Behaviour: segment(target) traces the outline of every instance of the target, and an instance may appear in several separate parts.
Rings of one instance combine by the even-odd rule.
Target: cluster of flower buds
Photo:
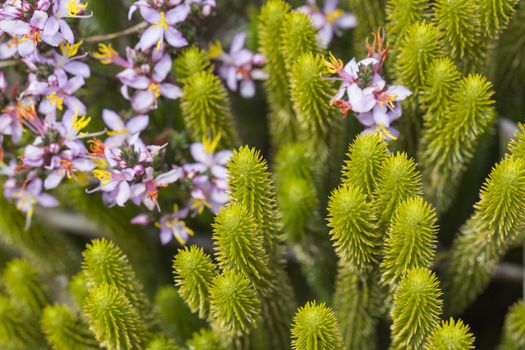
[[[366,127],[365,132],[380,132],[386,140],[392,140],[397,138],[399,133],[391,124],[402,116],[401,102],[413,93],[403,85],[387,85],[381,74],[382,67],[387,57],[389,49],[383,47],[384,43],[381,34],[377,32],[374,36],[374,41],[372,45],[367,45],[369,50],[368,57],[358,62],[354,58],[343,67],[343,62],[330,54],[329,60],[325,60],[325,64],[330,72],[338,77],[327,78],[342,82],[338,92],[331,101],[333,105],[341,110],[345,117],[350,112],[354,112],[357,120]]]
[[[319,45],[323,48],[327,48],[331,42],[335,34],[337,36],[341,36],[344,30],[354,28],[357,24],[357,18],[352,14],[343,10],[338,8],[339,0],[325,0],[322,9],[316,4],[316,0],[307,0],[305,5],[298,8],[298,11],[308,14],[311,18],[313,24],[318,31],[318,39]]]
[[[210,46],[209,57],[217,61],[218,65],[218,74],[225,81],[227,86],[230,90],[235,92],[239,90],[242,97],[247,98],[252,98],[255,94],[255,80],[266,80],[267,74],[260,68],[265,62],[265,58],[262,54],[255,53],[244,47],[246,37],[245,33],[242,32],[235,35],[232,42],[228,53],[224,52],[219,41]]]

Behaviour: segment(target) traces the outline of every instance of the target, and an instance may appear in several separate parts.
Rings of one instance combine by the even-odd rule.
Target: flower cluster
[[[330,54],[329,60],[324,60],[329,72],[338,76],[331,79],[343,82],[332,100],[332,104],[341,110],[345,117],[349,112],[354,112],[358,121],[366,127],[365,132],[380,132],[388,140],[396,139],[399,133],[391,124],[402,116],[401,102],[413,93],[403,85],[395,85],[387,86],[381,75],[381,71],[388,54],[388,48],[383,48],[383,39],[379,33],[374,36],[374,43],[368,46],[369,52],[367,58],[357,62],[354,58],[343,67],[343,62]]]
[[[355,16],[338,8],[339,0],[325,0],[322,8],[316,5],[316,0],[307,0],[307,4],[298,8],[297,10],[307,14],[311,17],[313,24],[318,31],[318,42],[322,48],[327,48],[335,35],[337,36],[341,36],[343,31],[347,29],[354,28],[357,24],[357,20]]]
[[[255,80],[263,80],[267,78],[267,74],[260,68],[265,62],[265,56],[251,51],[244,47],[246,37],[245,33],[242,32],[235,35],[228,53],[224,52],[219,41],[210,46],[209,57],[218,61],[218,73],[221,78],[225,80],[227,87],[232,91],[240,90],[241,96],[245,98],[252,98],[255,94]]]
[[[36,1],[20,0],[7,0],[0,10],[0,35],[2,39],[0,46],[0,58],[4,59],[17,55],[24,57],[38,58],[39,54],[38,48],[41,42],[52,47],[57,47],[65,41],[72,45],[75,41],[74,34],[66,19],[69,18],[80,18],[92,16],[86,13],[87,4],[83,4],[78,0],[40,0]],[[8,34],[10,38],[5,38],[4,33]]]

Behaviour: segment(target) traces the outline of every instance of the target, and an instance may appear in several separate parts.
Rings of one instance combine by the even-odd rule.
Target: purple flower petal
[[[240,82],[240,92],[242,97],[246,98],[250,98],[254,96],[255,94],[255,84],[253,80],[249,79],[246,79]]]
[[[373,114],[373,112],[372,111],[368,111],[370,112],[360,113],[356,115],[356,119],[363,125],[367,127],[371,127],[371,126],[375,125]]]
[[[172,65],[171,58],[169,54],[165,54],[155,65],[152,77],[155,81],[159,83],[165,80],[171,69]]]
[[[387,88],[387,93],[390,95],[394,95],[396,101],[401,101],[405,99],[413,93],[409,89],[402,85],[393,85]]]
[[[59,202],[55,197],[46,193],[40,193],[36,199],[39,205],[46,208],[52,208],[58,206]]]
[[[47,190],[53,189],[57,187],[61,182],[65,176],[65,172],[61,171],[55,170],[48,175],[44,182],[44,188]]]
[[[372,92],[367,91],[363,90],[356,84],[352,84],[348,87],[347,91],[349,99],[349,102],[353,111],[358,113],[362,113],[370,111],[374,106],[376,102],[375,98]]]
[[[59,31],[60,27],[58,20],[54,17],[53,16],[48,19],[45,26],[44,25],[43,34],[45,36],[50,36],[54,35]]]
[[[172,9],[167,12],[165,18],[167,23],[172,26],[173,25],[180,22],[184,21],[188,16],[190,11],[190,7],[184,4],[182,4]]]
[[[146,6],[140,6],[139,9],[140,12],[142,17],[149,23],[154,25],[161,21],[161,15],[159,11],[150,7]]]
[[[156,99],[153,93],[149,91],[140,91],[134,95],[131,102],[132,106],[133,109],[138,112],[143,112],[148,110],[151,106],[155,104]]]
[[[333,27],[333,26],[329,24],[325,24],[327,25],[322,26],[318,32],[317,37],[319,44],[322,48],[327,48],[332,40],[334,32]]]
[[[24,35],[30,32],[30,25],[27,23],[23,21],[19,20],[2,20],[4,21],[0,21],[0,30],[14,36],[17,35]]]
[[[64,20],[59,20],[60,30],[65,40],[72,44],[74,43],[74,35],[72,30],[68,23]]]
[[[76,77],[71,78],[68,82],[64,87],[63,89],[68,95],[72,95],[73,94],[82,87],[85,83],[85,79],[79,76],[74,76]]]
[[[48,19],[48,16],[46,12],[37,10],[38,11],[35,11],[30,21],[31,26],[39,29],[43,29]]]
[[[82,116],[86,114],[87,110],[85,104],[80,101],[77,97],[73,96],[67,96],[65,97],[64,98],[64,103],[68,108],[69,109],[75,113],[78,113],[79,116]]]
[[[336,25],[339,27],[343,29],[348,29],[356,27],[358,22],[357,17],[352,14],[348,13],[344,13],[338,20],[337,18]]]
[[[129,133],[134,134],[138,133],[144,130],[148,126],[149,122],[149,117],[146,115],[140,115],[131,119],[127,122],[126,127],[128,129]]]
[[[159,175],[156,179],[157,185],[160,186],[170,184],[177,181],[182,178],[183,174],[183,172],[181,168],[176,168],[174,169],[169,171],[163,174]]]
[[[126,128],[124,123],[120,117],[117,113],[113,111],[108,109],[104,109],[102,112],[102,117],[105,123],[111,130],[118,131],[123,130]]]
[[[85,158],[77,158],[72,161],[72,164],[74,168],[78,170],[83,172],[87,172],[91,171],[96,168],[96,166],[94,162],[89,159]]]
[[[183,94],[181,89],[177,86],[173,84],[166,83],[162,84],[161,84],[159,88],[160,88],[161,95],[167,98],[172,99],[176,99],[182,96]]]
[[[116,204],[122,207],[127,202],[130,197],[131,192],[129,184],[125,181],[121,181],[118,187],[118,190],[116,198]]]
[[[73,75],[78,76],[85,78],[89,78],[90,76],[90,70],[89,66],[85,63],[76,61],[70,61],[64,66],[64,70],[69,73]]]
[[[162,40],[163,30],[160,26],[157,26],[153,25],[146,29],[143,33],[137,46],[139,48],[144,51],[150,48],[156,44],[158,42]]]
[[[166,41],[173,47],[178,48],[183,47],[188,45],[188,42],[184,37],[181,32],[180,32],[176,29],[172,27],[169,27],[165,32]]]
[[[240,51],[243,48],[246,36],[244,32],[240,32],[236,34],[232,41],[230,48],[230,54],[233,55]]]
[[[210,164],[211,162],[211,157],[209,153],[207,153],[202,143],[193,143],[190,147],[190,152],[195,161],[205,164]]]

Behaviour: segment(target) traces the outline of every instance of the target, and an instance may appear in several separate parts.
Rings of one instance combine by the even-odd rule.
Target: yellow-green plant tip
[[[180,350],[181,348],[176,345],[172,340],[159,336],[157,336],[149,342],[146,348],[146,350]]]
[[[38,327],[33,324],[33,321],[24,316],[6,297],[0,295],[0,347],[7,349],[21,350],[24,349],[46,349],[43,338],[39,331]]]
[[[83,310],[90,327],[99,343],[104,344],[108,350],[138,350],[143,348],[147,335],[145,326],[138,312],[122,291],[113,285],[104,283],[91,288],[84,304]]]
[[[326,66],[324,65],[322,56],[308,52],[294,58],[294,65],[290,72],[290,79],[291,97],[293,104],[301,130],[301,135],[303,140],[313,141],[316,144],[324,144],[326,140],[326,133],[332,121],[332,118],[335,113],[330,104],[330,99],[335,95],[335,89],[331,82],[323,78],[326,73]]]
[[[396,49],[399,43],[403,38],[410,26],[415,23],[422,20],[426,17],[430,3],[426,0],[388,0],[386,4],[386,16],[387,20],[386,31],[388,35],[390,46]]]
[[[468,326],[466,325],[460,320],[455,321],[455,320],[451,318],[447,321],[442,321],[440,325],[436,328],[428,338],[425,345],[425,350],[467,350],[474,349],[474,341],[475,339]]]
[[[82,307],[85,298],[89,292],[88,286],[85,275],[83,271],[81,271],[73,276],[70,280],[68,285],[68,289],[71,296],[77,307],[80,308]]]
[[[177,76],[178,80],[184,82],[185,79],[197,73],[204,72],[212,73],[211,63],[206,52],[194,46],[192,46],[183,50],[179,56],[175,59],[174,64],[174,71]]]
[[[437,26],[444,37],[449,55],[463,65],[464,63],[481,59],[483,53],[481,41],[480,21],[478,4],[479,2],[475,0],[438,0],[434,5],[434,10]]]
[[[393,322],[391,328],[392,341],[391,350],[416,350],[421,349],[426,338],[438,324],[442,309],[441,293],[437,277],[429,270],[425,268],[412,269],[404,275],[394,295],[394,305],[391,311],[391,317]]]
[[[420,101],[424,107],[426,114],[424,121],[427,128],[437,127],[438,123],[440,122],[439,117],[446,111],[446,107],[452,98],[458,86],[461,75],[456,66],[449,58],[440,58],[432,62],[428,69],[424,82],[420,97]]]
[[[231,270],[223,272],[224,274],[216,277],[210,290],[210,314],[215,323],[219,324],[222,329],[231,335],[237,336],[250,333],[255,326],[261,310],[260,302],[258,296],[254,287],[249,280],[240,274]]]
[[[525,159],[525,124],[521,123],[518,123],[518,129],[509,145],[509,154],[510,154],[519,158],[524,159]]]
[[[151,305],[144,294],[142,285],[137,279],[134,271],[129,262],[128,258],[114,242],[104,239],[96,239],[87,245],[83,253],[83,270],[85,274],[88,288],[102,284],[109,284],[114,286],[121,291],[137,310],[144,320],[151,318]]]
[[[383,258],[381,263],[382,281],[394,287],[403,275],[408,271],[415,268],[430,268],[435,254],[437,231],[437,219],[435,211],[431,206],[420,197],[411,197],[400,204],[396,210],[390,225],[384,247]]]
[[[281,147],[275,157],[274,168],[275,178],[277,185],[281,181],[291,178],[302,178],[309,181],[314,181],[313,166],[312,164],[315,158],[311,151],[306,144],[297,142],[297,143],[288,144]]]
[[[201,329],[199,332],[195,332],[192,337],[187,343],[189,350],[224,350],[224,348],[219,340],[216,336],[211,330],[207,329]]]
[[[344,164],[342,172],[343,185],[354,184],[359,187],[371,198],[372,194],[375,190],[379,171],[383,162],[388,155],[387,145],[380,135],[372,133],[360,133],[350,146],[347,155],[347,159]]]
[[[220,146],[224,148],[230,148],[238,143],[238,136],[232,124],[234,124],[227,93],[219,78],[210,72],[199,72],[186,79],[183,89],[184,94],[181,100],[182,112],[184,116],[186,126],[190,134],[195,141],[200,142],[206,139],[211,140],[220,136]]]
[[[48,302],[47,294],[41,277],[35,267],[31,263],[26,260],[20,259],[14,259],[9,261],[2,274],[2,282],[14,305],[20,309],[20,311],[30,316],[34,316],[39,317],[42,309]]]
[[[174,259],[173,266],[175,281],[179,294],[185,301],[193,312],[198,312],[200,318],[204,318],[208,314],[209,306],[208,294],[211,283],[215,275],[215,266],[211,260],[210,256],[204,252],[202,248],[195,246],[191,246],[180,250]]]
[[[319,53],[316,31],[312,23],[310,16],[304,13],[298,12],[290,12],[285,17],[281,33],[281,51],[284,58],[287,71],[291,73],[293,68],[296,63],[297,58],[306,53],[314,54]]]
[[[343,350],[341,333],[334,313],[331,308],[327,307],[324,303],[309,302],[299,309],[294,317],[292,328],[292,349],[297,350]]]
[[[332,240],[337,254],[341,259],[361,270],[369,270],[377,260],[377,256],[380,250],[381,237],[374,224],[375,220],[372,207],[363,191],[357,187],[350,184],[351,185],[342,186],[334,191],[330,197],[328,208],[328,225],[331,229],[330,234]]]
[[[238,202],[231,203],[222,209],[217,215],[213,227],[214,228],[213,237],[216,247],[216,255],[219,265],[224,270],[232,269],[242,274],[252,282],[256,286],[262,289],[267,289],[271,281],[271,272],[268,267],[269,259],[264,249],[262,238],[257,230],[257,226],[252,215],[243,204]]]
[[[525,305],[523,301],[519,301],[512,305],[509,309],[505,319],[501,344],[499,349],[506,350],[515,350],[525,348]]]
[[[421,89],[424,80],[426,76],[426,72],[432,61],[440,56],[441,52],[441,40],[439,30],[431,24],[423,22],[417,22],[409,27],[406,34],[399,47],[399,54],[397,62],[395,66],[397,75],[406,86],[413,91],[417,91]]]
[[[506,27],[515,12],[515,8],[519,1],[520,0],[486,0],[478,2],[480,9],[483,28],[490,38],[495,38]]]
[[[95,350],[100,348],[93,334],[89,330],[87,325],[79,318],[65,305],[54,304],[56,305],[48,305],[43,311],[41,321],[41,328],[45,335],[47,341],[54,350],[62,350],[66,349],[73,350]]]
[[[242,146],[234,152],[227,165],[230,190],[230,197],[232,201],[242,203],[254,217],[259,231],[262,235],[264,240],[264,248],[271,258],[277,256],[279,249],[279,245],[282,240],[279,235],[278,216],[276,197],[274,186],[269,172],[267,163],[262,157],[259,151],[246,146]]]
[[[396,209],[402,201],[410,197],[416,196],[422,193],[421,175],[416,168],[415,161],[404,153],[397,153],[388,156],[383,162],[379,174],[373,198],[373,207],[378,219],[380,232],[386,232],[389,223]]]
[[[281,50],[282,41],[281,36],[281,32],[286,14],[290,12],[290,5],[281,0],[271,0],[266,2],[261,9],[258,21],[258,40],[261,53],[266,57],[265,69],[268,74],[268,78],[264,83],[266,94],[268,98],[271,110],[269,115],[270,129],[273,144],[279,146],[294,141],[297,136],[297,123],[291,104],[288,78],[283,54]]]

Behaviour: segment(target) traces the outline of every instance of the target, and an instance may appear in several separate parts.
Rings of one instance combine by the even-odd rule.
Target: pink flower
[[[108,133],[109,137],[105,140],[105,144],[109,147],[117,147],[121,145],[125,142],[129,144],[133,144],[138,141],[138,138],[141,132],[148,126],[149,118],[147,115],[139,115],[132,118],[125,123],[117,113],[108,109],[104,109],[102,113],[102,117],[107,126],[111,129]]]

